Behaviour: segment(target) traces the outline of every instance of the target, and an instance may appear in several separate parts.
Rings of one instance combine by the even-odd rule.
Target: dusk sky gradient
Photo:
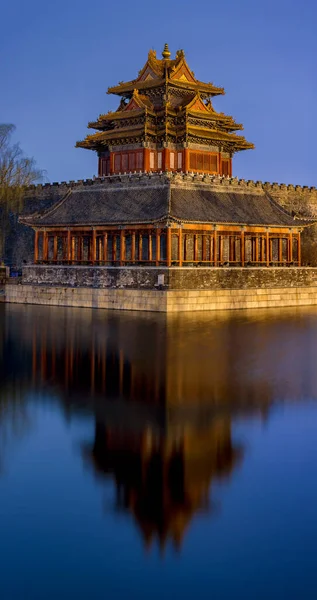
[[[85,138],[87,123],[108,110],[117,108],[119,101],[115,96],[106,95],[107,88],[121,81],[134,79],[146,61],[148,49],[155,48],[159,56],[166,41],[174,57],[176,49],[183,48],[190,67],[199,79],[225,88],[226,96],[214,99],[214,107],[244,124],[244,136],[256,146],[256,150],[237,153],[233,163],[233,174],[247,179],[317,186],[316,151],[317,123],[316,115],[317,97],[316,61],[317,57],[317,4],[316,0],[234,0],[224,2],[166,1],[121,0],[117,2],[106,0],[55,0],[49,3],[37,0],[4,0],[1,10],[0,67],[0,123],[13,123],[17,126],[16,137],[26,154],[34,156],[39,167],[46,170],[48,182],[89,178],[97,174],[97,158],[94,152],[74,148],[76,141]]]

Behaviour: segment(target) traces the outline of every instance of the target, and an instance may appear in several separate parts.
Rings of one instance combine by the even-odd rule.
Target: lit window
[[[153,170],[154,170],[154,152],[150,152],[150,169]]]
[[[182,169],[182,152],[179,152],[178,155],[178,169]]]
[[[162,152],[158,152],[157,159],[158,165],[158,169],[162,169]]]
[[[173,169],[174,169],[175,165],[175,157],[174,152],[171,152],[170,155],[170,168]]]

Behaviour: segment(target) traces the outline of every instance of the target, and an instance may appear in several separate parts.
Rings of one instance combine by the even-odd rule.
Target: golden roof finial
[[[162,51],[162,55],[163,59],[168,60],[170,58],[171,54],[171,51],[170,53],[168,45],[169,44],[165,43],[163,53]]]

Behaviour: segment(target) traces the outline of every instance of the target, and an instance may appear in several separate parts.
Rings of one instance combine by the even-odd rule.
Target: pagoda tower
[[[254,148],[253,144],[234,132],[243,129],[242,125],[235,122],[232,117],[216,112],[212,105],[212,97],[224,94],[224,89],[197,80],[187,64],[183,50],[177,50],[175,59],[171,59],[171,54],[166,43],[160,60],[153,49],[149,51],[147,62],[134,80],[109,88],[107,93],[119,95],[122,99],[116,111],[100,115],[97,120],[88,124],[88,128],[97,130],[82,141],[77,142],[76,146],[96,151],[99,159],[98,177],[120,173],[137,172],[155,172],[166,171],[191,172],[232,176],[232,158],[235,152]]]

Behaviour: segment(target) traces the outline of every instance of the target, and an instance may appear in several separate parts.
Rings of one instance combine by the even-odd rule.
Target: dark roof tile
[[[49,209],[21,218],[22,223],[37,226],[65,226],[138,224],[159,222],[168,218],[183,222],[200,223],[285,226],[299,227],[303,222],[295,219],[271,198],[262,188],[253,191],[247,188],[242,190],[236,186],[205,184],[190,183],[180,184],[162,178],[153,183],[149,181],[145,184],[141,181],[137,182],[112,185],[108,183],[70,189],[66,195]]]

